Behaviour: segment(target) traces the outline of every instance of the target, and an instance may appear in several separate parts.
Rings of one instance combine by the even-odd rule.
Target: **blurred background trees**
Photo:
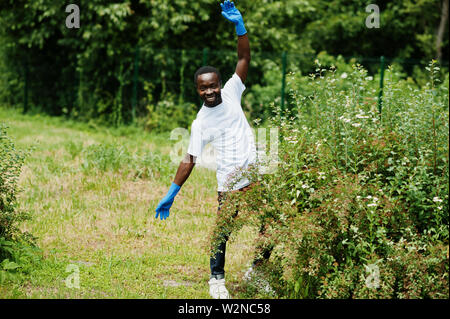
[[[137,116],[150,129],[158,128],[165,109],[173,108],[173,113],[194,114],[200,104],[193,87],[192,79],[194,71],[204,63],[220,67],[225,78],[233,73],[236,59],[236,39],[234,27],[221,17],[219,1],[215,0],[168,0],[130,1],[79,0],[75,3],[80,7],[81,25],[80,29],[68,29],[65,24],[67,3],[63,1],[43,0],[5,0],[0,3],[0,100],[3,104],[23,106],[33,110],[88,120],[92,119],[111,124],[129,123]],[[366,28],[365,21],[368,15],[365,9],[372,1],[240,0],[235,2],[243,14],[251,38],[253,63],[247,85],[248,89],[245,107],[252,118],[261,117],[270,112],[268,102],[280,96],[281,80],[282,52],[287,51],[287,69],[307,75],[314,69],[314,59],[320,53],[335,56],[341,55],[346,62],[355,57],[374,74],[378,73],[380,55],[395,59],[402,66],[404,73],[420,85],[422,63],[428,63],[432,58],[447,61],[449,54],[448,25],[448,0],[426,0],[376,1],[381,13],[380,28]],[[183,121],[172,124],[185,125]]]

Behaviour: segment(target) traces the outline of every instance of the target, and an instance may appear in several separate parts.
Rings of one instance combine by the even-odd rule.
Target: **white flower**
[[[441,209],[444,207],[440,206],[436,208],[439,210],[443,210]]]
[[[347,72],[346,74],[345,72],[341,74],[341,78],[344,79],[346,79],[348,75],[347,76]]]
[[[378,205],[375,203],[372,203],[368,204],[368,207],[375,207]]]
[[[373,79],[373,77],[371,76],[369,76],[365,79],[368,81],[372,81]]]
[[[342,116],[338,118],[340,119],[338,120],[341,120],[346,123],[348,123],[352,120],[346,118],[343,116]]]
[[[433,200],[435,202],[440,202],[438,203],[442,202],[442,199],[438,198],[439,197],[434,197]]]
[[[298,142],[295,136],[292,136],[288,137],[284,137],[284,140],[288,142],[288,143],[295,144]]]
[[[363,114],[358,114],[357,113],[356,118],[361,119],[368,119],[369,117],[370,116],[366,116]]]
[[[346,107],[350,107],[350,100],[348,98],[347,96]]]
[[[362,125],[359,123],[353,123],[352,126],[356,127],[360,127]]]
[[[308,188],[309,186],[307,184],[303,184],[302,187],[304,189]]]

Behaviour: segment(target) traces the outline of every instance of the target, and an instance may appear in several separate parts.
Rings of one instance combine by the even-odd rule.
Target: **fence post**
[[[209,53],[209,49],[208,48],[204,48],[203,51],[203,66],[206,66],[208,62]]]
[[[384,78],[385,62],[385,58],[386,57],[382,56],[380,58],[380,89],[378,99],[378,104],[379,114],[381,118],[382,106],[383,91],[384,83]]]
[[[183,48],[181,51],[181,58],[180,77],[180,89],[179,104],[181,104],[184,100],[184,93],[185,89],[184,88],[185,84],[184,77],[184,71],[186,63],[186,52]]]
[[[83,105],[84,105],[83,96],[83,67],[80,62],[79,72],[79,76],[78,91],[78,110],[81,112],[85,111],[84,110]]]
[[[23,114],[24,114],[28,112],[28,94],[29,76],[29,67],[28,60],[25,60],[24,69],[25,67],[24,74],[24,97]]]
[[[136,47],[134,61],[134,70],[133,81],[132,102],[132,121],[134,124],[135,120],[137,103],[137,91],[138,87],[139,67],[139,53],[140,49],[138,44]]]
[[[281,110],[284,110],[285,98],[285,87],[286,73],[287,57],[287,53],[284,51],[282,54],[282,77],[281,96]]]

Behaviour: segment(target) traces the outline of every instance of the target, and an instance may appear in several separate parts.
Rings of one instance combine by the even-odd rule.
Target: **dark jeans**
[[[226,246],[230,233],[223,235],[222,239],[217,248],[215,255],[210,258],[211,278],[215,276],[218,280],[224,278],[225,274],[224,268],[225,262]],[[272,246],[262,248],[262,247],[257,248],[261,251],[262,260],[261,258],[254,258],[253,265],[260,263],[269,258],[272,252],[273,246]],[[218,192],[218,202],[219,204],[218,209],[219,213],[223,203],[226,198],[226,192]],[[262,225],[259,232],[261,235],[264,234],[265,229],[265,225]],[[244,191],[250,186],[248,186],[238,190],[240,191]],[[237,210],[233,217],[237,217],[238,211]]]

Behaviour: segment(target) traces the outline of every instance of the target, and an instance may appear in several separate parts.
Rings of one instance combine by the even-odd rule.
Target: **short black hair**
[[[218,77],[220,83],[222,83],[221,75],[219,70],[217,68],[210,66],[201,66],[196,72],[194,76],[194,84],[197,85],[197,80],[199,75],[200,75],[208,73],[216,73]]]

